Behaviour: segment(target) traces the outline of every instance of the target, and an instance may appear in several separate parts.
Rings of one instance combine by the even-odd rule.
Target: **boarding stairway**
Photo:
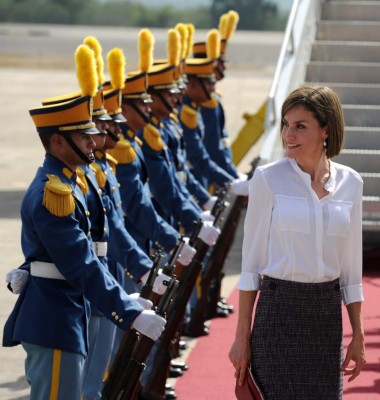
[[[346,136],[344,147],[341,153],[334,161],[350,166],[360,173],[364,181],[363,214],[363,243],[365,248],[378,247],[380,243],[380,1],[348,0],[340,1],[295,0],[293,5],[284,39],[283,49],[284,55],[281,68],[278,64],[275,75],[278,81],[271,91],[268,105],[267,116],[266,142],[263,147],[263,161],[268,162],[279,158],[279,137],[275,139],[272,130],[276,129],[279,136],[279,114],[283,100],[289,92],[299,85],[315,85],[328,86],[337,92],[343,105]],[[289,83],[283,83],[287,78]]]

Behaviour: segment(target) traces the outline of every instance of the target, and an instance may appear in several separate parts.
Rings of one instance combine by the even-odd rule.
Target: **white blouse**
[[[339,278],[344,304],[364,301],[362,287],[362,204],[363,182],[359,174],[347,166],[330,162],[330,177],[324,188],[330,193],[320,200],[312,188],[310,175],[301,170],[294,159],[285,158],[274,163],[265,165],[257,168],[249,184],[249,201],[244,226],[244,235],[242,253],[242,270],[238,286],[239,291],[260,290],[262,276],[266,275],[278,279],[308,283],[316,283],[329,281]]]

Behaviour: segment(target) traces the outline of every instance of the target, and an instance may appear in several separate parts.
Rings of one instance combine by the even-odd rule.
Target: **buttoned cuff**
[[[341,288],[342,298],[344,305],[347,305],[351,303],[358,302],[363,302],[364,300],[362,285],[363,284],[355,284],[357,285],[352,285],[343,287]]]
[[[237,287],[238,290],[247,291],[260,290],[261,286],[261,277],[260,275],[248,272],[242,272],[240,276],[240,278]]]

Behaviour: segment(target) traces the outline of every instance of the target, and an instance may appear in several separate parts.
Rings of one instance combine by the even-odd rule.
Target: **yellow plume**
[[[154,37],[149,29],[142,29],[139,33],[138,40],[139,62],[139,66],[140,70],[144,72],[148,72],[153,64],[153,57]]]
[[[187,24],[188,33],[187,48],[187,55],[185,56],[189,57],[191,54],[193,50],[193,40],[195,32],[195,27],[192,23],[188,23],[190,24]]]
[[[228,13],[228,17],[225,28],[225,39],[228,40],[231,38],[235,31],[239,20],[239,15],[236,11],[232,10],[231,9]]]
[[[82,95],[85,96],[87,95],[93,97],[96,95],[98,87],[98,78],[96,70],[96,66],[95,55],[92,49],[86,45],[80,45],[76,50],[75,55],[75,59],[77,76]]]
[[[188,49],[187,50],[188,42],[188,37],[189,31],[186,26],[186,25],[182,23],[178,23],[175,27],[176,31],[177,29],[180,34],[181,38],[181,60],[185,59],[187,57]]]
[[[103,84],[105,80],[104,73],[104,63],[102,55],[102,49],[100,44],[96,38],[92,36],[89,36],[85,38],[83,43],[90,47],[90,48],[94,51],[95,55],[99,85]]]
[[[227,12],[220,17],[219,24],[219,29],[221,36],[222,39],[225,39],[225,35],[226,25],[228,17],[228,16]]]
[[[168,34],[168,63],[171,65],[178,65],[180,60],[181,52],[180,36],[179,32],[175,29],[169,29]]]
[[[112,48],[107,55],[108,68],[110,76],[111,86],[112,84],[113,89],[121,89],[124,87],[125,77],[125,70],[126,62],[124,54],[121,48]]]
[[[207,53],[207,58],[212,59],[216,59],[220,57],[220,51],[221,45],[220,34],[218,30],[217,29],[213,29],[208,32],[206,45]]]

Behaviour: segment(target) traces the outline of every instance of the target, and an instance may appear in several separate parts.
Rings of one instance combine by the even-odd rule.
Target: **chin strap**
[[[62,134],[63,136],[69,144],[70,146],[77,154],[86,164],[91,164],[95,159],[93,152],[91,157],[89,157],[80,150],[73,141],[70,135],[68,134]]]
[[[202,89],[208,100],[211,100],[211,95],[207,90],[205,85],[203,79],[198,77],[199,78],[197,78],[199,82],[201,87],[202,87]]]
[[[121,139],[119,137],[109,130],[107,129],[106,131],[108,136],[115,142],[117,142]]]
[[[140,110],[132,100],[129,104],[140,116],[146,123],[149,123],[150,121],[150,117]]]
[[[172,113],[174,109],[162,95],[159,91],[154,90],[153,93],[157,96],[167,109],[170,112],[168,113]]]
[[[222,69],[219,68],[219,66],[217,66],[216,69],[220,75],[221,76],[220,80],[224,78],[225,76],[224,72],[220,70]]]

